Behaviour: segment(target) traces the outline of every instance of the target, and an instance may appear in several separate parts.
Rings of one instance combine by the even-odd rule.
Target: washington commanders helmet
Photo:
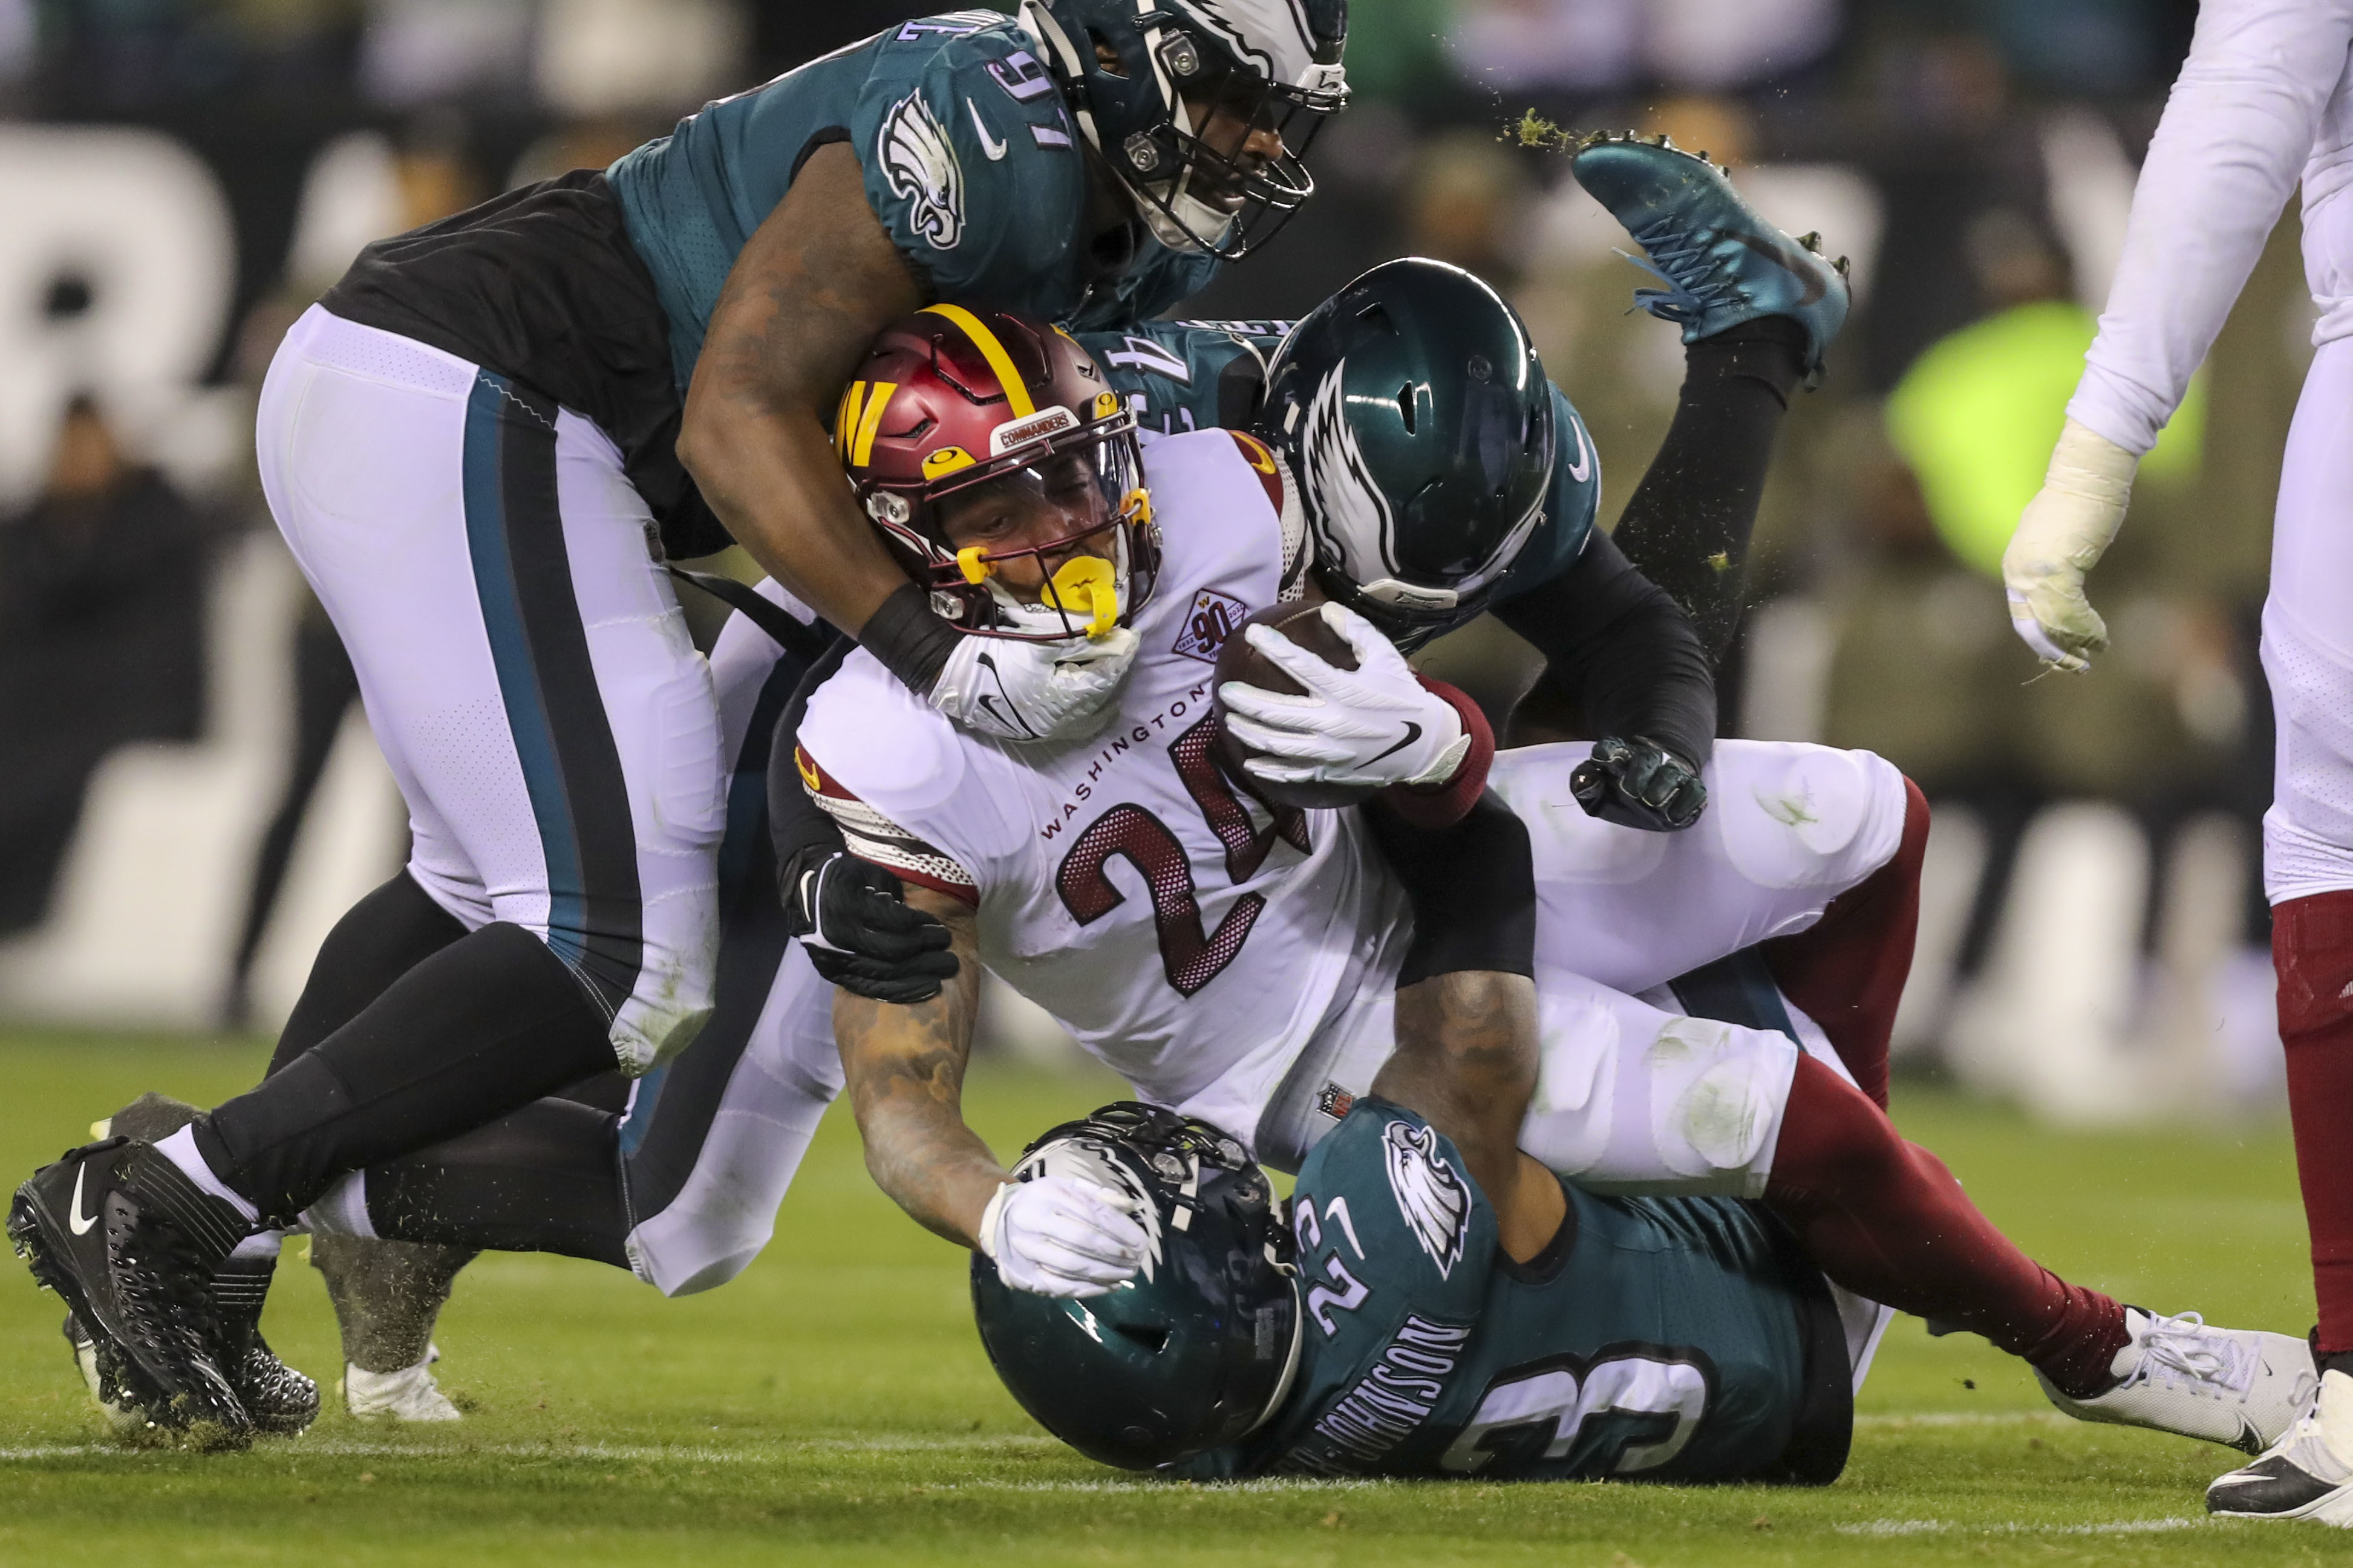
[[[1132,1469],[1155,1468],[1241,1439],[1272,1415],[1287,1394],[1298,1364],[1303,1323],[1291,1232],[1266,1177],[1236,1140],[1205,1122],[1137,1102],[1118,1102],[1050,1131],[1030,1145],[1014,1172],[1017,1181],[1048,1173],[1074,1175],[1134,1198],[1150,1241],[1145,1262],[1134,1278],[1103,1295],[1082,1299],[1049,1298],[1011,1289],[987,1258],[975,1254],[971,1275],[976,1318],[985,1349],[1009,1392],[1049,1432],[1100,1462]]]
[[[1300,321],[1271,362],[1258,427],[1297,479],[1321,586],[1409,650],[1478,616],[1540,522],[1554,475],[1556,435],[1551,389],[1523,321],[1493,288],[1461,268],[1415,257],[1385,263],[1362,274]]]
[[[1314,191],[1303,157],[1321,122],[1348,100],[1341,58],[1346,28],[1346,0],[1022,0],[1018,20],[1043,46],[1048,64],[1089,145],[1102,155],[1163,245],[1233,259],[1263,244]],[[1275,132],[1282,140],[1282,155],[1264,162],[1221,151],[1204,139],[1205,121],[1222,110],[1253,132]],[[1208,116],[1196,116],[1195,104],[1212,105]]]
[[[965,631],[1040,641],[1106,636],[1148,603],[1157,576],[1160,547],[1143,477],[1134,416],[1076,339],[1059,328],[1019,315],[938,304],[893,323],[879,335],[841,399],[835,419],[835,443],[864,510],[937,613]],[[993,497],[1053,507],[1069,523],[1056,537],[1005,549],[955,544],[944,525],[943,509]],[[1030,576],[1033,562],[1037,598],[1017,592],[1008,580]]]

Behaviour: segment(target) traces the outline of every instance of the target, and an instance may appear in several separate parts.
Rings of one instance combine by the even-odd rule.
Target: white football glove
[[[1047,643],[986,636],[962,635],[930,694],[930,702],[966,731],[1015,743],[1085,739],[1108,721],[1115,699],[1132,667],[1140,643],[1132,628],[1120,627],[1099,639],[1074,639]]]
[[[2089,669],[2086,654],[2107,647],[2105,626],[2084,595],[2084,577],[2113,541],[2124,518],[2138,458],[2071,418],[2065,424],[2048,467],[2044,486],[2026,507],[2002,562],[2011,620],[2018,634],[2039,657],[2058,669],[2078,672]]]
[[[1250,625],[1244,633],[1252,646],[1306,689],[1305,696],[1283,695],[1231,680],[1219,688],[1229,734],[1248,747],[1267,754],[1246,761],[1245,771],[1266,783],[1359,785],[1437,784],[1453,777],[1472,742],[1453,705],[1420,685],[1402,656],[1368,621],[1336,602],[1322,605],[1324,619],[1356,652],[1359,668],[1343,671],[1263,625]]]
[[[1103,1294],[1132,1277],[1143,1264],[1149,1240],[1126,1194],[1068,1175],[1049,1175],[1001,1185],[985,1208],[977,1238],[981,1251],[996,1263],[1001,1279],[1011,1289],[1048,1297],[1080,1298]]]

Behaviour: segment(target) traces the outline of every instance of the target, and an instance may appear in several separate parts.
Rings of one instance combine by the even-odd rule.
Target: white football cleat
[[[2250,1454],[2261,1453],[2292,1428],[2311,1403],[2316,1374],[2307,1342],[2276,1333],[2209,1327],[2196,1312],[2169,1317],[2127,1306],[2125,1310],[2130,1340],[2110,1364],[2118,1385],[2089,1399],[2071,1399],[2037,1372],[2038,1381],[2053,1405],[2077,1419],[2142,1426],[2232,1446]]]
[[[2215,1479],[2205,1497],[2209,1511],[2219,1516],[2254,1519],[2307,1520],[2341,1527],[2353,1527],[2353,1379],[2333,1369],[2322,1376],[2312,1409],[2253,1462]]]
[[[372,1373],[348,1363],[341,1386],[347,1410],[353,1417],[387,1419],[403,1422],[452,1422],[463,1419],[461,1412],[438,1388],[429,1367],[440,1358],[438,1346],[428,1344],[426,1357],[412,1366],[392,1373]]]

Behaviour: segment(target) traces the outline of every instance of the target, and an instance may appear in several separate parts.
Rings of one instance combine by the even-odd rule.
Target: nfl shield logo
[[[1248,616],[1248,607],[1239,599],[1218,591],[1204,589],[1197,595],[1173,651],[1213,664],[1226,638]]]

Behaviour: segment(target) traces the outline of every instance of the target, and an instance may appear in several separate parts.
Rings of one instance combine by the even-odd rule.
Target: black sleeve
[[[814,847],[842,848],[846,847],[839,827],[810,797],[800,778],[797,763],[797,733],[813,693],[838,669],[856,644],[845,637],[839,638],[815,661],[796,688],[779,717],[769,758],[767,791],[771,833],[780,876],[796,864],[797,857]]]
[[[1578,716],[1577,731],[1588,738],[1648,736],[1698,766],[1710,759],[1717,721],[1713,671],[1697,629],[1676,603],[1633,567],[1608,535],[1596,531],[1575,564],[1557,577],[1501,605],[1494,614],[1546,658],[1547,669],[1529,696],[1533,703],[1566,709]]]

